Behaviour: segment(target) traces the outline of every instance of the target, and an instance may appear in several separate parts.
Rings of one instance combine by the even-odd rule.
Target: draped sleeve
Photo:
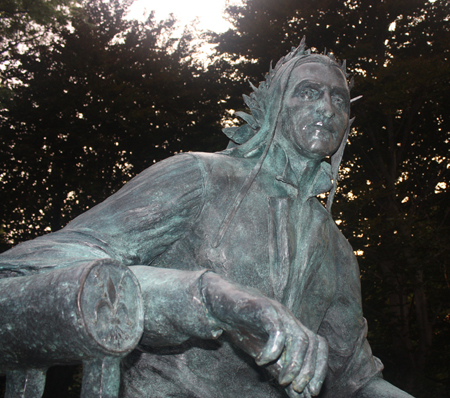
[[[103,258],[110,258],[118,261],[125,265],[148,265],[175,242],[188,233],[197,215],[201,211],[204,187],[204,177],[202,169],[195,157],[188,154],[183,154],[162,161],[149,168],[134,178],[115,194],[78,217],[61,230],[20,244],[0,255],[0,273],[4,276],[25,275],[57,268],[67,267],[78,263]]]
[[[154,260],[189,233],[203,205],[205,175],[202,166],[194,155],[182,154],[157,163],[134,178],[115,194],[72,221],[62,230],[22,243],[0,255],[0,278],[36,274],[101,259],[111,259],[132,267],[142,286],[146,315],[144,339],[148,345],[179,344],[190,337],[211,338],[217,337],[221,332],[203,304],[200,289],[201,277],[208,270],[182,271],[180,264],[172,264],[174,269],[163,269],[151,266]],[[174,262],[182,262],[184,258],[175,258]]]
[[[320,327],[318,333],[326,338],[329,346],[329,367],[327,375],[322,391],[321,397],[327,398],[338,397],[350,397],[368,383],[375,379],[380,378],[383,366],[380,360],[372,355],[371,349],[367,340],[367,322],[363,316],[360,283],[360,274],[356,258],[350,245],[337,228],[333,226],[334,233],[331,238],[333,261],[336,265],[338,287],[333,301],[328,309]]]

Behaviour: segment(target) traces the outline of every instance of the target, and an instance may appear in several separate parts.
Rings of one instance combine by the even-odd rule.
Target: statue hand
[[[327,369],[328,346],[325,339],[306,328],[288,309],[278,302],[262,295],[258,290],[245,287],[226,281],[214,273],[203,274],[202,289],[206,306],[212,315],[222,323],[222,327],[230,337],[233,343],[253,357],[258,365],[265,366],[278,380],[281,385],[286,386],[286,391],[291,398],[298,397],[308,398],[319,394]]]

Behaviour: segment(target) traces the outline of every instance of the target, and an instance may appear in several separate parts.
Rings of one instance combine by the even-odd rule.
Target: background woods
[[[450,221],[449,216],[450,62],[450,2],[446,0],[248,0],[241,6],[230,6],[226,12],[234,27],[224,33],[203,35],[188,27],[180,37],[174,37],[174,20],[158,22],[151,17],[143,22],[124,19],[125,2],[92,0],[77,7],[75,3],[54,3],[59,14],[45,10],[47,17],[41,20],[29,9],[21,21],[0,2],[0,28],[3,36],[2,47],[0,130],[2,145],[0,151],[1,226],[3,247],[61,228],[71,219],[116,190],[134,175],[156,161],[178,152],[192,150],[221,150],[226,144],[220,124],[237,123],[233,114],[244,107],[240,94],[249,92],[248,78],[255,84],[263,79],[271,60],[277,61],[306,34],[308,44],[323,52],[325,47],[346,61],[355,80],[354,96],[365,96],[353,106],[357,118],[343,159],[340,186],[332,213],[355,249],[361,266],[365,315],[369,320],[370,339],[374,352],[386,365],[385,377],[418,397],[450,395]],[[216,45],[216,51],[207,62],[198,60],[195,43],[199,37]]]
[[[44,232],[58,230],[75,216],[121,187],[133,175],[151,164],[184,149],[214,147],[214,138],[220,135],[220,121],[217,96],[214,92],[220,81],[213,68],[205,71],[193,58],[193,50],[189,46],[189,31],[179,41],[171,38],[174,20],[157,23],[151,18],[143,23],[124,20],[124,4],[117,1],[109,3],[89,0],[71,20],[71,25],[61,29],[50,45],[41,44],[24,52],[11,52],[10,64],[3,74],[8,91],[3,99],[2,154],[3,224],[9,240],[18,242]]]

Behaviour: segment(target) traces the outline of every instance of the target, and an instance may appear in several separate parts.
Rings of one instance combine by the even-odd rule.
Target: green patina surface
[[[381,379],[382,364],[372,354],[366,338],[367,326],[362,314],[358,264],[351,248],[330,216],[338,170],[350,127],[350,98],[345,67],[326,55],[309,54],[303,43],[281,60],[249,97],[243,97],[253,114],[239,113],[247,124],[225,131],[231,140],[228,150],[213,154],[197,153],[179,155],[156,164],[139,175],[114,195],[71,222],[61,231],[21,244],[0,256],[0,270],[5,277],[34,275],[72,268],[91,261],[113,261],[131,267],[141,286],[145,313],[143,337],[138,348],[122,361],[120,397],[199,397],[203,398],[304,397],[410,397]],[[119,289],[107,285],[99,308],[108,308],[121,323],[128,316],[116,302]],[[104,377],[113,392],[117,390],[117,376]],[[327,208],[320,203],[316,196],[329,192]],[[85,371],[94,375],[100,365],[94,361]],[[38,302],[39,311],[46,302]],[[136,297],[121,297],[126,301]],[[88,320],[93,326],[97,319]]]

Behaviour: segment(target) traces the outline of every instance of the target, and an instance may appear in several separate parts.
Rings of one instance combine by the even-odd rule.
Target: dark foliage
[[[174,21],[156,24],[151,18],[145,23],[124,20],[123,2],[87,1],[83,13],[78,12],[72,21],[73,29],[63,29],[54,43],[31,48],[24,53],[13,53],[14,63],[4,72],[4,80],[10,89],[4,97],[4,107],[1,111],[0,132],[2,143],[0,168],[2,200],[1,208],[4,243],[17,243],[48,231],[56,231],[77,215],[108,196],[132,176],[155,162],[187,148],[191,150],[220,149],[226,142],[221,136],[219,121],[219,81],[216,68],[205,69],[193,61],[188,32],[179,40],[169,39]]]

